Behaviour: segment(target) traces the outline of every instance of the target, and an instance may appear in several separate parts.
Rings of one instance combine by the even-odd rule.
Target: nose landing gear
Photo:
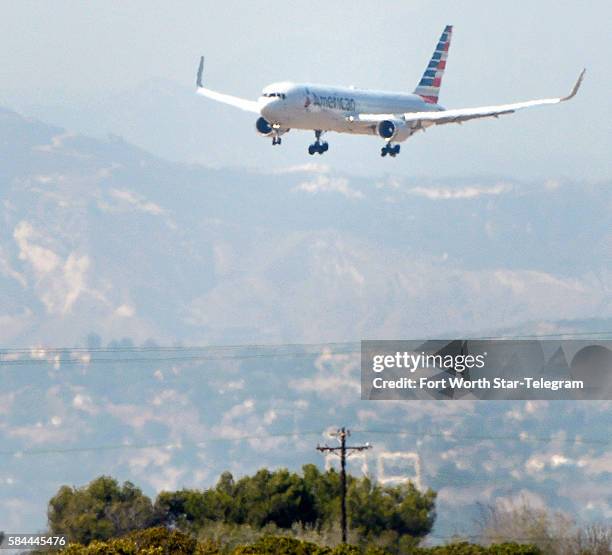
[[[328,150],[329,146],[327,142],[321,142],[322,131],[316,129],[315,134],[315,138],[316,138],[315,142],[308,147],[308,153],[313,156],[315,153],[322,154]]]
[[[400,152],[400,145],[398,144],[392,146],[389,142],[383,147],[381,149],[381,156],[384,157],[388,154],[389,156],[393,157],[397,156]]]

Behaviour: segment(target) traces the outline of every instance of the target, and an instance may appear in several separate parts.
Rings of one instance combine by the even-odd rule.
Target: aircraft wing
[[[204,61],[203,55],[200,60],[197,76],[197,88],[196,93],[216,101],[230,105],[246,111],[260,114],[260,109],[259,104],[255,101],[245,99],[222,93],[217,92],[202,86],[202,80]]]
[[[497,118],[501,115],[510,114],[522,109],[541,105],[556,104],[569,100],[577,94],[583,79],[586,70],[583,70],[569,95],[564,97],[533,100],[510,104],[471,108],[443,110],[434,112],[412,112],[401,114],[361,114],[349,117],[349,120],[366,123],[377,123],[385,120],[398,118],[409,124],[424,128],[434,125],[439,125],[451,123],[461,123],[474,119],[493,117]]]

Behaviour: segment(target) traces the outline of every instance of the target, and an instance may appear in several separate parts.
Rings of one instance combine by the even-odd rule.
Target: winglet
[[[568,96],[564,97],[560,100],[565,101],[572,99],[578,93],[586,72],[586,69],[583,69],[578,78],[572,90]]]
[[[203,87],[202,80],[204,64],[204,56],[201,56],[198,70],[197,75],[197,79],[196,83],[199,88]]]

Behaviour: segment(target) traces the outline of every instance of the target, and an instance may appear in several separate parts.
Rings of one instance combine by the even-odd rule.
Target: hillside
[[[610,280],[610,183],[518,182],[508,179],[417,180],[386,175],[376,180],[340,174],[323,165],[307,164],[269,173],[233,168],[218,169],[166,162],[113,136],[102,142],[0,109],[0,323],[0,344],[4,348],[49,345],[116,349],[111,361],[96,363],[69,353],[7,353],[20,364],[2,366],[1,418],[0,521],[5,529],[24,531],[45,526],[45,503],[61,484],[81,484],[105,472],[155,490],[208,485],[227,467],[238,475],[263,466],[299,468],[304,462],[324,463],[313,447],[328,440],[320,431],[342,425],[365,431],[354,438],[375,444],[370,456],[352,461],[354,471],[366,470],[381,479],[409,477],[440,491],[436,535],[472,531],[477,501],[491,503],[520,496],[591,519],[611,518],[610,445],[602,442],[611,426],[610,403],[497,403],[449,402],[379,403],[358,401],[358,355],[341,349],[276,352],[260,348],[202,351],[184,350],[163,360],[153,346],[354,342],[364,338],[412,338],[461,334],[581,332],[611,330]],[[143,360],[120,360],[120,349],[145,344]]]

